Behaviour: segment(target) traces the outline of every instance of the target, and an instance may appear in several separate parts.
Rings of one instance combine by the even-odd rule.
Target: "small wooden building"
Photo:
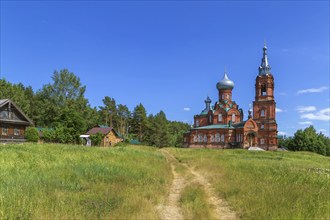
[[[13,141],[18,142],[25,141],[25,131],[26,127],[30,126],[34,126],[32,120],[28,118],[18,106],[12,101],[8,99],[1,99],[0,102],[0,142],[11,142]]]
[[[112,146],[119,142],[121,142],[123,141],[122,137],[111,127],[97,126],[88,131],[86,134],[87,135],[94,135],[98,133],[101,133],[103,136],[102,143],[101,141],[101,146],[108,147],[108,146]]]

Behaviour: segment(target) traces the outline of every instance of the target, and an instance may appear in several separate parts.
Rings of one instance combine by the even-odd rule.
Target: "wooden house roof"
[[[93,135],[99,133],[103,134],[104,135],[108,134],[113,128],[111,127],[95,127],[91,129],[85,134],[89,135]]]
[[[9,99],[1,99],[0,102],[0,122],[6,123],[19,124],[30,125],[34,125],[33,121],[27,116],[24,113],[14,102]],[[7,111],[7,112],[11,111],[11,113],[10,114],[4,113],[3,112]],[[14,109],[17,111],[12,111],[9,109]]]

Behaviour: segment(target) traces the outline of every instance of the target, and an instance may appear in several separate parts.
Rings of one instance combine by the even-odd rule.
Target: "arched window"
[[[222,122],[222,114],[219,114],[218,117],[218,122]]]
[[[200,133],[198,136],[198,142],[203,142],[203,137]]]
[[[221,136],[221,142],[224,142],[225,137],[223,133]]]
[[[207,135],[204,135],[204,142],[207,142]]]
[[[216,142],[220,142],[220,134],[218,132],[215,136],[215,140]]]
[[[211,142],[214,142],[214,135],[211,135]]]
[[[209,123],[212,123],[212,115],[209,115]]]
[[[196,127],[199,127],[199,120],[196,120]]]
[[[264,145],[262,144],[264,144],[264,139],[260,139],[260,144]]]
[[[264,124],[261,124],[261,129],[264,129]]]
[[[232,122],[235,122],[236,116],[235,114],[232,114]]]
[[[262,85],[261,88],[261,96],[266,96],[267,94],[266,89],[266,85]]]
[[[261,118],[262,117],[265,117],[265,110],[262,109],[260,113]]]

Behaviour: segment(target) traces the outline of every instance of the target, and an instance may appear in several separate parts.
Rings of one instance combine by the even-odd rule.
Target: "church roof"
[[[229,124],[216,124],[212,125],[202,126],[200,127],[192,128],[192,130],[196,130],[211,129],[231,129],[235,127],[231,126],[227,125]]]
[[[245,124],[247,121],[243,121],[238,123],[233,124],[233,127],[238,128],[243,128]]]

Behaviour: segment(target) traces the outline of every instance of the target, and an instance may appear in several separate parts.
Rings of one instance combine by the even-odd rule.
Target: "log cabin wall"
[[[26,126],[22,125],[14,125],[1,123],[0,126],[0,141],[3,140],[3,141],[18,140],[25,140],[25,132]]]

